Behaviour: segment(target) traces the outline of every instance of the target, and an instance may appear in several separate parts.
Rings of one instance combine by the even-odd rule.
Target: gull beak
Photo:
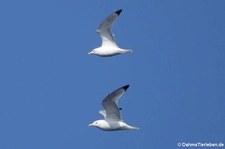
[[[87,126],[94,126],[92,123]]]
[[[92,53],[92,51],[87,54],[89,55],[93,54]]]

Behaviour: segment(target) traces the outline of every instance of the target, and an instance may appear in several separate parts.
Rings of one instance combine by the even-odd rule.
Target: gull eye
[[[98,124],[98,122],[95,122],[95,124]]]

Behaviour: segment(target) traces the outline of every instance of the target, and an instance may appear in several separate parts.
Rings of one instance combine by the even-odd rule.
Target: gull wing
[[[122,120],[119,109],[118,104],[118,102],[121,97],[126,91],[128,89],[129,85],[125,85],[127,86],[124,86],[116,90],[108,95],[102,102],[102,104],[105,110],[104,114],[102,113],[100,114],[103,114],[106,120],[113,121],[122,121]]]
[[[106,112],[103,108],[103,110],[100,110],[99,112],[102,116],[103,114],[103,116],[106,120]]]
[[[112,26],[115,20],[120,14],[122,11],[122,9],[118,10],[106,18],[99,26],[97,30],[97,34],[98,32],[102,40],[102,46],[105,45],[117,46],[116,47],[118,46],[116,45],[114,37],[112,33]]]

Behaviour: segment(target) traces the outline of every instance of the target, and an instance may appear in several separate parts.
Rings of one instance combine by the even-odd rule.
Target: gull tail
[[[141,128],[136,127],[132,127],[131,130],[139,130]]]
[[[139,128],[137,127],[135,127],[128,125],[127,124],[126,129],[131,130],[139,130]]]
[[[134,51],[130,49],[126,49],[124,50],[125,52],[123,53],[132,53]]]

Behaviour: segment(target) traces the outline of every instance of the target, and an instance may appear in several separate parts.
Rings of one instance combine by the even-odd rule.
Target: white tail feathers
[[[125,48],[124,53],[132,53],[134,51],[130,49],[126,49]]]

